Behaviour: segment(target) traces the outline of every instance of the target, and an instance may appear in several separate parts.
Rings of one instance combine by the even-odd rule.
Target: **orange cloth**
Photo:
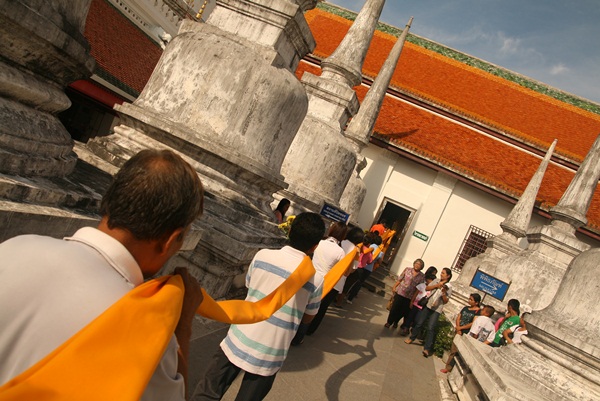
[[[163,354],[178,322],[182,306],[184,289],[181,278],[177,275],[162,277],[145,283],[133,289],[93,321],[39,362],[0,388],[0,401],[34,400],[38,401],[113,400],[139,400]],[[216,302],[203,290],[204,299],[196,312],[206,317],[223,322],[241,324],[258,322],[268,318],[285,304],[316,272],[308,255],[293,273],[271,294],[257,302],[234,300]],[[335,265],[325,278],[323,295],[327,294],[342,276],[356,255],[356,249]]]
[[[384,228],[383,224],[376,224],[371,227],[370,232],[375,232],[376,230],[381,237],[385,231],[385,226]]]
[[[356,248],[350,252],[341,260],[333,266],[331,270],[327,273],[325,277],[325,281],[323,291],[323,296],[327,295],[333,288],[341,278],[356,257],[358,253],[358,248]]]
[[[305,256],[303,260],[290,276],[273,292],[257,302],[252,302],[241,300],[227,300],[218,302],[213,299],[202,289],[204,298],[197,311],[197,313],[207,318],[225,323],[236,324],[243,324],[259,322],[268,319],[274,312],[278,310],[315,274],[315,270],[309,257]]]
[[[34,400],[39,401],[74,401],[139,400],[164,352],[179,320],[183,296],[183,285],[180,276],[169,276],[147,282],[135,288],[58,348],[27,370],[0,387],[0,401]]]

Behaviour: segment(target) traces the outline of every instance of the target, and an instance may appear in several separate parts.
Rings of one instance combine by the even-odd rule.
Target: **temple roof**
[[[523,191],[552,141],[558,139],[556,155],[552,160],[566,166],[549,165],[538,196],[538,203],[543,211],[556,204],[600,131],[600,105],[590,102],[419,37],[409,34],[389,89],[396,95],[385,97],[372,141],[430,167],[445,171],[477,187],[485,189],[502,198],[514,201]],[[112,84],[136,97],[142,91],[162,53],[161,47],[105,0],[92,0],[84,32],[98,65],[95,73]],[[319,7],[305,14],[317,43],[314,53],[300,64],[297,72],[298,78],[305,70],[320,75],[319,61],[333,52],[350,26],[354,13],[320,2]],[[363,74],[367,82],[377,74],[400,32],[397,28],[379,24],[363,67]],[[590,234],[597,237],[600,232],[600,195],[595,195],[588,214]],[[364,98],[367,86],[355,87],[360,100]]]
[[[429,164],[459,175],[500,194],[513,198],[520,196],[541,161],[534,153],[542,156],[556,137],[558,142],[553,160],[567,167],[550,164],[538,194],[538,203],[544,211],[557,203],[573,177],[574,171],[583,159],[600,131],[600,115],[591,111],[600,111],[600,106],[481,61],[474,66],[457,60],[456,52],[420,38],[414,39],[406,43],[390,85],[399,97],[386,96],[375,128],[374,141],[387,147],[393,147],[416,156]],[[351,24],[352,13],[327,5],[308,11],[306,17],[318,45],[313,53],[315,60],[301,63],[298,70],[298,77],[306,70],[319,75],[318,61],[331,53],[344,36]],[[363,67],[364,77],[375,77],[396,40],[395,35],[377,30]],[[595,195],[588,214],[589,228],[600,233],[600,195]],[[367,86],[355,87],[360,100],[364,98]],[[502,76],[517,77],[514,82]]]
[[[133,96],[137,97],[148,81],[162,53],[160,46],[149,38],[142,30],[138,28],[114,7],[104,0],[92,0],[86,22],[84,34],[91,46],[91,54],[97,62],[96,74],[110,83]]]

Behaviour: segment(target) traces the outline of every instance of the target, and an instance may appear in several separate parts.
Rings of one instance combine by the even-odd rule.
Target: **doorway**
[[[390,228],[396,232],[392,239],[388,248],[383,258],[382,264],[388,266],[392,263],[405,237],[407,231],[410,226],[416,210],[408,207],[385,197],[380,206],[373,224],[376,224],[385,220]]]

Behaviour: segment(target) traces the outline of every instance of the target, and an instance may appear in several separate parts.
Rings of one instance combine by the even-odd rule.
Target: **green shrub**
[[[443,357],[444,352],[450,350],[455,334],[455,330],[453,324],[441,313],[437,326],[437,331],[434,344],[434,354],[439,357]]]
[[[445,351],[449,351],[451,347],[453,339],[455,335],[455,330],[453,324],[442,314],[441,314],[438,321],[436,329],[436,334],[433,347],[433,353],[438,357],[442,358]],[[427,325],[424,325],[423,329],[422,338],[425,338],[427,331]]]

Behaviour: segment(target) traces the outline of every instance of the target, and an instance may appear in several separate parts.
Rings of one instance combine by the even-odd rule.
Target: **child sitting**
[[[495,312],[495,310],[492,306],[486,305],[482,310],[479,316],[475,317],[469,333],[470,336],[488,345],[492,343],[495,337],[495,329],[493,320],[491,318]]]

